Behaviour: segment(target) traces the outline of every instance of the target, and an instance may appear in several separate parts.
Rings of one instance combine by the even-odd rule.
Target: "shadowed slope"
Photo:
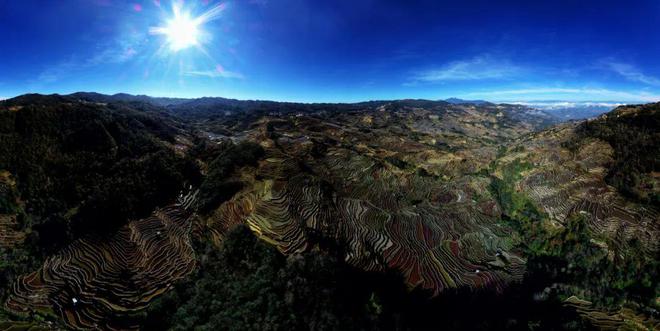
[[[98,328],[109,329],[136,329],[138,325],[132,315],[146,308],[152,299],[168,290],[172,283],[184,277],[194,270],[195,255],[190,242],[191,216],[178,204],[157,210],[149,218],[129,222],[114,235],[106,239],[79,239],[56,255],[49,257],[38,271],[21,277],[13,284],[13,291],[5,305],[12,312],[24,314],[36,311],[42,313],[51,312],[60,317],[70,327],[80,329]]]

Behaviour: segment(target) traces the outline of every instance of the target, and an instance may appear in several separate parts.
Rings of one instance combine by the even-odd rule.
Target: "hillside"
[[[552,117],[524,106],[418,100],[376,101],[353,104],[298,104],[209,98],[188,100],[80,93],[67,96],[28,95],[0,102],[0,242],[3,309],[0,328],[33,328],[185,329],[234,325],[239,329],[421,329],[439,319],[456,329],[515,329],[658,328],[658,238],[660,234],[658,196],[660,104],[621,107],[595,120],[557,124]]]

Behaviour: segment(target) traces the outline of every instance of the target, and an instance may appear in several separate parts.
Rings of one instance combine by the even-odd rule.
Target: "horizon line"
[[[553,99],[512,99],[490,100],[483,98],[471,98],[452,97],[433,99],[408,97],[410,98],[386,99],[365,99],[358,101],[309,101],[274,99],[244,98],[239,98],[215,95],[215,96],[208,95],[196,97],[167,96],[146,94],[133,94],[125,92],[119,92],[110,94],[90,91],[77,91],[70,93],[49,93],[29,92],[9,97],[5,96],[0,96],[0,101],[9,100],[19,97],[32,94],[48,96],[70,96],[74,94],[82,93],[97,94],[107,96],[127,95],[137,97],[172,99],[195,100],[207,98],[218,98],[248,102],[253,101],[287,103],[310,104],[355,104],[371,102],[389,102],[406,100],[443,101],[458,99],[466,102],[464,103],[485,102],[495,104],[504,104],[561,103],[584,104],[593,104],[593,103],[626,105],[637,104],[644,104],[660,102],[660,99],[655,101],[645,100],[624,101],[611,99],[605,100],[587,100]]]

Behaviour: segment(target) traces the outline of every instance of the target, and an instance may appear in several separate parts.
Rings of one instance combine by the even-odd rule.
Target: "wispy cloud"
[[[79,56],[73,55],[68,59],[55,64],[42,71],[37,77],[37,83],[53,83],[83,70],[106,64],[119,64],[124,63],[134,58],[139,53],[136,49],[140,46],[125,43],[118,45],[114,44],[101,49],[90,57],[86,59],[80,59]]]
[[[477,80],[498,79],[505,79],[514,77],[520,74],[524,69],[514,64],[507,60],[497,59],[489,55],[482,55],[469,59],[450,62],[437,69],[434,69],[418,72],[413,77],[413,81],[424,82],[459,81]]]
[[[660,79],[656,77],[650,76],[642,72],[640,69],[633,65],[626,63],[611,61],[607,60],[602,62],[605,68],[620,75],[626,79],[630,81],[638,82],[654,86],[660,86]]]
[[[476,92],[465,93],[464,97],[475,97],[491,99],[503,101],[515,99],[520,100],[595,100],[610,100],[651,102],[660,100],[660,94],[645,92],[635,92],[597,88],[575,88],[542,87],[538,88],[534,88],[490,91]]]
[[[221,65],[217,65],[214,70],[194,70],[184,71],[183,74],[187,76],[197,76],[213,78],[219,78],[238,79],[242,79],[246,78],[240,73],[226,70]]]
[[[72,71],[76,66],[76,62],[73,60],[67,60],[48,67],[39,74],[35,80],[39,83],[50,83],[58,81],[61,77]]]

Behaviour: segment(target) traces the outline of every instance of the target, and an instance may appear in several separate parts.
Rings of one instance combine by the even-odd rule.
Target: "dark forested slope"
[[[155,207],[170,203],[187,182],[194,179],[196,170],[193,163],[175,152],[176,137],[184,131],[177,122],[150,111],[120,104],[108,105],[78,101],[69,97],[28,95],[0,103],[0,169],[7,171],[16,183],[16,193],[20,196],[22,212],[26,215],[18,226],[30,233],[29,240],[36,240],[38,249],[52,252],[66,245],[72,238],[91,233],[107,233],[124,224],[127,220],[147,216]]]
[[[591,138],[604,140],[614,149],[614,158],[606,178],[607,182],[629,197],[656,206],[660,205],[660,133],[658,129],[660,125],[660,103],[638,106],[620,107],[609,113],[592,120],[585,121],[578,127],[575,143]]]

